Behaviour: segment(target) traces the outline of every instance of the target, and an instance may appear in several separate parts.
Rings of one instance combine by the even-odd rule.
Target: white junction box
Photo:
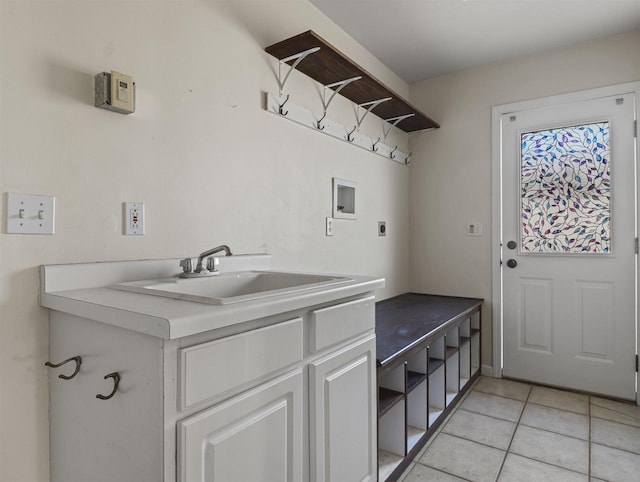
[[[95,75],[95,106],[101,108],[124,114],[130,114],[135,112],[135,83],[131,76],[114,71],[109,72],[102,72]]]
[[[51,196],[11,193],[6,193],[6,203],[7,207],[6,220],[6,234],[54,234],[55,222],[55,198]]]
[[[123,205],[123,215],[124,227],[123,231],[125,235],[144,235],[144,203],[125,202]]]

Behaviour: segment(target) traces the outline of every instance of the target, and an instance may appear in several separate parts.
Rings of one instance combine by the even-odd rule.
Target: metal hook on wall
[[[48,361],[45,364],[45,366],[53,368],[57,368],[62,366],[72,361],[76,364],[74,372],[70,375],[66,375],[60,374],[58,377],[65,380],[69,380],[75,377],[79,372],[82,361],[81,356],[74,356],[63,361],[57,364],[54,364]]]
[[[326,117],[327,113],[326,111],[325,111],[322,117],[317,121],[316,125],[318,130],[324,130],[325,126],[322,126],[321,124],[322,120]]]
[[[354,141],[354,137],[352,137],[352,134],[356,131],[357,127],[358,126],[354,126],[354,127],[351,132],[350,131],[347,135],[347,140],[348,142],[352,142]]]
[[[279,114],[284,116],[288,115],[289,112],[288,111],[284,112],[283,109],[284,105],[289,101],[290,95],[291,94],[287,94],[287,97],[285,101],[281,104],[279,104]]]
[[[103,400],[107,400],[113,397],[117,391],[118,389],[119,383],[121,378],[118,372],[114,372],[105,376],[104,379],[113,378],[114,382],[114,386],[112,392],[108,395],[96,394],[96,398]]]
[[[408,165],[412,162],[411,161],[412,152],[411,152],[406,156],[405,160],[405,164]]]
[[[372,151],[375,152],[379,151],[378,150],[377,145],[380,141],[382,139],[379,137],[377,141],[373,143],[372,147]]]
[[[395,154],[394,154],[397,149],[397,144],[394,149],[390,152],[390,157],[391,159],[395,159]]]

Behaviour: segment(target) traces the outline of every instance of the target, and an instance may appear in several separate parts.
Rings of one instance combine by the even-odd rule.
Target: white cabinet
[[[297,370],[270,381],[229,400],[216,405],[178,423],[178,459],[181,482],[199,481],[214,482],[239,481],[292,481],[303,480],[303,379],[302,370]]]
[[[376,479],[376,376],[374,320],[375,301],[371,291],[365,289],[361,294],[312,304],[297,309],[175,339],[166,339],[53,309],[50,316],[50,358],[55,362],[77,355],[83,359],[78,375],[69,381],[56,376],[70,373],[73,367],[55,368],[51,374],[51,482],[212,482],[329,481],[352,482]],[[116,371],[122,378],[114,397],[106,401],[95,398],[98,393],[110,394],[115,384],[103,376]]]
[[[311,479],[315,481],[375,481],[377,475],[376,448],[376,426],[377,420],[375,394],[376,374],[375,351],[375,336],[371,335],[367,338],[312,363],[310,367],[311,439]]]

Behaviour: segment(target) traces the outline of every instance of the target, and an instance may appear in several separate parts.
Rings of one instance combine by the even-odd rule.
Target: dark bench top
[[[411,293],[407,293],[376,303],[376,336],[377,362],[378,366],[386,366],[400,358],[412,348],[446,330],[447,326],[479,309],[483,302],[483,299],[442,296]]]

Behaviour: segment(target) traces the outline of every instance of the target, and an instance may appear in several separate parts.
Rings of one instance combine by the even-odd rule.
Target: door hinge
[[[633,131],[634,129],[634,137],[637,138],[637,120],[634,120]]]
[[[636,236],[635,241],[635,254],[639,254],[639,240]]]
[[[639,358],[637,354],[636,355],[635,359],[636,361],[635,371],[638,372],[639,370]]]

